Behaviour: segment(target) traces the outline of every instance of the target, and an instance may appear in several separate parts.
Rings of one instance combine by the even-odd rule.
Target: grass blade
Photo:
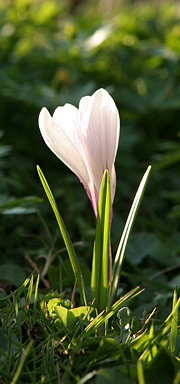
[[[26,311],[29,309],[29,305],[32,293],[33,287],[33,283],[34,279],[32,274],[32,276],[29,284],[29,286],[27,294],[25,307]]]
[[[137,372],[138,380],[138,384],[145,384],[144,374],[143,369],[142,362],[143,361],[139,360],[137,362]]]
[[[162,326],[163,327],[162,334],[168,333],[167,332],[172,325],[172,321],[177,315],[179,309],[180,303],[180,296],[177,301],[173,299],[173,306],[172,311],[168,317],[167,317]]]
[[[151,166],[149,166],[146,171],[142,179],[137,192],[134,199],[132,206],[125,225],[117,251],[114,263],[113,269],[111,286],[109,302],[112,303],[116,294],[117,288],[119,282],[120,274],[122,267],[123,260],[125,252],[131,231],[138,211],[147,183],[151,169]]]
[[[143,290],[137,292],[137,290],[140,288],[138,287],[135,288],[126,294],[122,297],[109,308],[106,312],[104,311],[101,312],[85,329],[83,335],[85,337],[89,336],[96,331],[100,327],[105,323],[121,308],[131,299],[133,298],[142,292]]]
[[[174,353],[176,345],[177,334],[178,320],[178,308],[175,309],[175,308],[177,301],[177,290],[175,290],[174,293],[173,299],[173,303],[172,312],[174,309],[174,314],[171,321],[171,325],[170,342],[170,349],[172,353]]]
[[[38,274],[35,288],[34,299],[33,309],[35,314],[36,314],[37,305],[38,299],[38,290],[40,278],[40,275]]]
[[[79,290],[81,298],[82,304],[83,302],[86,307],[87,305],[86,296],[85,292],[85,288],[81,271],[79,263],[74,249],[70,239],[69,235],[61,217],[59,212],[54,198],[50,188],[48,184],[42,171],[39,166],[37,166],[37,170],[42,184],[47,196],[52,208],[54,213],[63,238],[70,260],[75,277]]]
[[[11,382],[11,384],[15,384],[17,381],[19,377],[21,372],[26,359],[29,353],[33,343],[33,340],[31,340],[27,346],[22,356],[16,372]]]

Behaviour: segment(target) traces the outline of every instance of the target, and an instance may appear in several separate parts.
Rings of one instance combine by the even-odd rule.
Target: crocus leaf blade
[[[102,227],[103,237],[103,249],[102,258],[103,256],[102,265],[102,276],[101,297],[101,302],[102,308],[107,308],[108,304],[108,287],[110,271],[110,263],[111,265],[110,258],[111,256],[109,252],[109,241],[110,235],[109,237],[110,225],[110,213],[111,205],[110,186],[110,182],[109,175],[108,171],[105,171],[105,176],[104,187],[105,193],[103,193],[102,212],[103,216],[102,221],[103,229]]]
[[[86,297],[85,288],[83,279],[79,263],[74,249],[68,233],[63,221],[59,212],[54,198],[50,188],[44,175],[42,171],[39,166],[37,166],[37,170],[42,184],[47,196],[54,213],[65,244],[70,260],[75,277],[79,290],[82,302],[83,302],[85,306],[87,306],[87,302]]]
[[[91,289],[92,299],[96,298],[97,303],[101,309],[105,309],[107,307],[108,295],[108,291],[109,257],[109,240],[110,218],[110,209],[111,205],[110,192],[110,185],[109,174],[107,170],[105,170],[102,180],[99,198],[96,232],[93,255],[92,275],[91,284]]]
[[[112,303],[116,294],[117,288],[119,282],[120,274],[124,257],[125,252],[131,231],[139,208],[146,188],[151,169],[151,165],[150,167],[149,165],[141,181],[133,202],[132,206],[127,219],[121,238],[119,244],[115,258],[113,267],[112,278],[109,296],[109,302]]]

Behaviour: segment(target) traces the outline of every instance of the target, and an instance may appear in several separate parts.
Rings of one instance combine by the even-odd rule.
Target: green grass
[[[104,378],[104,383],[111,383],[113,378],[119,378],[130,383],[148,384],[153,382],[159,384],[162,377],[164,383],[178,383],[180,368],[179,356],[180,352],[180,343],[177,335],[178,321],[177,316],[180,300],[174,291],[173,307],[168,317],[162,322],[158,317],[158,312],[154,311],[141,322],[137,319],[132,311],[130,316],[125,316],[126,298],[130,296],[129,306],[131,306],[131,300],[136,300],[132,293],[121,298],[121,303],[111,315],[111,319],[108,323],[107,334],[104,334],[105,330],[104,325],[106,318],[101,315],[96,318],[96,313],[92,322],[93,312],[89,318],[80,313],[73,319],[65,325],[61,320],[56,309],[65,308],[69,311],[72,304],[56,293],[57,298],[61,305],[53,304],[55,294],[42,295],[38,287],[39,281],[38,277],[30,276],[22,286],[8,296],[1,299],[0,304],[1,329],[0,336],[0,371],[1,383],[11,384],[32,383],[99,383]]]

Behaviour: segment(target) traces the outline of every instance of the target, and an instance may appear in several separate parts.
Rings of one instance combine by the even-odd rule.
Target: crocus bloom
[[[117,108],[113,100],[106,90],[100,88],[91,96],[84,97],[80,100],[79,109],[69,103],[62,107],[58,107],[55,111],[52,118],[46,108],[42,109],[39,116],[39,127],[44,140],[54,154],[76,174],[84,186],[91,201],[96,217],[97,217],[98,204],[101,182],[105,169],[109,170],[111,194],[111,206],[112,208],[116,185],[116,177],[114,164],[119,141],[120,123],[119,116]]]

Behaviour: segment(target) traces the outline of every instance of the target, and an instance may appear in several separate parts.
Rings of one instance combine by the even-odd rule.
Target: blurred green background
[[[81,96],[90,95],[99,88],[104,87],[112,95],[120,112],[121,124],[121,135],[116,163],[117,183],[112,230],[112,248],[115,253],[123,227],[140,180],[148,165],[152,164],[153,168],[148,185],[127,251],[122,287],[147,281],[156,301],[160,302],[163,288],[163,297],[167,297],[178,281],[180,272],[180,262],[179,258],[180,242],[179,224],[180,218],[180,18],[180,6],[178,1],[133,1],[23,0],[0,0],[0,204],[0,280],[4,289],[20,284],[25,276],[33,270],[32,264],[24,255],[28,255],[41,271],[48,254],[55,258],[46,276],[53,287],[59,287],[59,281],[63,278],[63,287],[69,286],[74,280],[63,247],[63,242],[57,231],[56,223],[41,186],[36,170],[36,164],[40,165],[52,189],[62,215],[73,242],[77,242],[77,254],[86,271],[88,285],[95,228],[95,220],[90,203],[82,186],[76,177],[51,152],[46,146],[40,134],[38,126],[38,116],[42,107],[46,106],[52,114],[57,106],[68,102],[78,106]],[[161,292],[157,293],[157,284],[161,285]]]

